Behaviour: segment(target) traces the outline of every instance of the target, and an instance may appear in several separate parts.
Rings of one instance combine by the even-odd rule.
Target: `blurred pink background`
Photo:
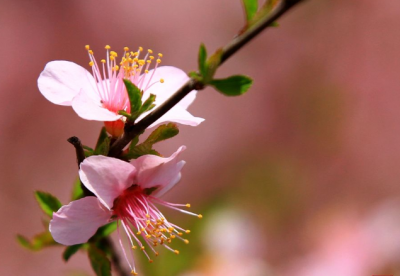
[[[398,260],[380,255],[378,264],[369,264],[368,258],[353,260],[359,251],[375,251],[378,246],[359,237],[376,208],[388,200],[398,202],[400,196],[400,2],[389,0],[324,1],[310,0],[295,8],[281,19],[279,28],[270,29],[258,37],[224,64],[217,73],[218,78],[235,74],[245,74],[254,78],[254,85],[245,96],[228,99],[210,88],[200,92],[190,112],[207,120],[196,128],[181,126],[179,136],[162,144],[159,150],[167,156],[183,144],[188,146],[183,158],[187,161],[181,183],[165,197],[170,201],[192,204],[192,210],[207,210],[212,215],[220,202],[252,221],[261,234],[242,232],[257,240],[256,253],[261,264],[273,275],[300,275],[300,271],[311,271],[313,266],[325,264],[330,273],[340,267],[358,267],[350,275],[395,273],[400,267]],[[17,245],[15,237],[17,233],[30,237],[42,230],[42,214],[33,196],[34,189],[48,191],[67,203],[77,170],[73,148],[65,140],[71,136],[78,136],[86,145],[93,146],[102,123],[81,120],[71,108],[53,105],[39,93],[36,82],[46,63],[52,60],[69,60],[88,68],[88,57],[83,45],[90,44],[98,60],[105,57],[104,45],[110,44],[114,50],[121,52],[124,46],[149,48],[164,54],[163,65],[176,66],[188,72],[196,69],[198,48],[201,42],[205,43],[209,53],[226,44],[240,29],[244,23],[240,0],[185,0],[153,1],[119,0],[115,1],[93,0],[24,1],[0,0],[0,37],[2,48],[0,67],[0,169],[0,200],[2,228],[0,255],[0,275],[94,275],[84,254],[80,253],[65,264],[61,260],[62,247],[52,247],[35,254]],[[195,254],[194,265],[186,270],[198,273],[208,269],[207,275],[224,275],[206,264],[213,253]],[[400,224],[386,226],[391,229],[389,243],[400,243]],[[252,242],[244,241],[240,248],[245,252],[254,252]],[[340,250],[326,244],[334,239],[344,244]],[[381,220],[384,230],[386,222],[399,219],[400,213],[392,212],[392,219]],[[205,244],[213,239],[199,230],[198,234]],[[191,223],[192,218],[176,216],[182,225]],[[350,254],[344,263],[328,256],[338,256]],[[374,236],[374,240],[387,237],[386,231]],[[232,265],[243,259],[240,254],[232,258]],[[262,270],[259,275],[271,275]],[[210,223],[205,215],[204,225]]]

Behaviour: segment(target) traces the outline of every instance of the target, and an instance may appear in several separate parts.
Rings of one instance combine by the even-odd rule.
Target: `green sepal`
[[[35,197],[40,206],[44,213],[48,215],[51,218],[53,216],[53,212],[57,212],[59,208],[61,208],[62,205],[60,201],[54,196],[49,193],[44,192],[40,191],[35,191]]]
[[[133,139],[132,140],[129,146],[129,151],[135,150],[134,149],[134,147],[138,144],[139,140],[139,136],[137,136]]]
[[[130,102],[130,108],[131,116],[129,119],[133,121],[138,117],[138,113],[142,105],[142,94],[139,88],[130,81],[131,80],[123,79],[124,83],[126,87],[128,95]]]
[[[200,46],[198,56],[198,61],[199,71],[202,76],[205,76],[207,73],[206,74],[207,68],[206,62],[207,58],[207,51],[205,45],[202,43]]]
[[[77,178],[73,185],[73,191],[72,189],[71,200],[73,201],[81,198],[85,195],[84,194],[82,187],[81,182],[78,176]]]
[[[251,86],[253,82],[252,79],[246,76],[240,75],[235,75],[237,76],[232,76],[225,79],[215,79],[210,82],[210,86],[211,85],[218,90],[218,91],[227,96],[236,96],[241,95],[248,91],[248,90]]]
[[[149,154],[154,155],[160,156],[160,153],[153,149],[151,144],[150,144],[143,143],[136,146],[126,154],[124,155],[124,159],[128,159],[128,160],[132,159],[136,159],[141,156]]]
[[[45,247],[50,246],[59,245],[59,244],[55,242],[49,231],[44,232],[36,235],[30,240],[25,237],[21,235],[17,235],[17,239],[20,244],[21,245],[26,248],[33,251],[38,251]]]
[[[84,153],[85,157],[88,157],[93,155],[94,154],[94,150],[91,148],[87,146],[83,145],[82,146],[84,150]]]
[[[253,18],[257,12],[258,8],[258,0],[242,0],[245,12],[247,22],[248,22],[253,19]]]
[[[111,264],[105,253],[101,250],[97,248],[94,244],[90,244],[90,245],[88,249],[88,256],[92,267],[97,276],[111,276]]]
[[[84,244],[75,244],[77,245],[67,246],[65,249],[62,255],[63,258],[66,263],[70,258],[72,256],[76,253],[82,248]]]
[[[107,133],[106,129],[107,128],[103,127],[100,132],[96,145],[94,152],[94,155],[107,155],[110,148],[110,142],[111,140]]]
[[[118,113],[120,115],[122,115],[128,118],[131,118],[132,116],[132,115],[124,110],[119,110]]]
[[[179,133],[179,129],[175,123],[169,123],[167,124],[161,125],[154,130],[145,141],[146,142],[143,143],[152,145],[159,142],[164,140],[169,139],[175,136]]]

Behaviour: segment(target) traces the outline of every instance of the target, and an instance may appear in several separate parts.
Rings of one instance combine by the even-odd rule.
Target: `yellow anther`
[[[174,250],[174,253],[178,255],[180,252],[178,250]]]
[[[164,79],[160,79],[160,83],[164,83]]]
[[[185,244],[189,244],[189,240],[185,239],[184,242]]]
[[[137,235],[141,235],[141,231],[139,231],[138,230]]]
[[[150,220],[147,220],[146,223],[148,225],[152,224],[151,223]]]
[[[162,53],[158,53],[158,55],[161,59],[163,56],[163,54]]]
[[[91,60],[89,63],[89,66],[93,66],[94,64],[93,60],[92,62]]]
[[[145,250],[145,247],[143,246],[142,245],[140,249],[142,250]]]
[[[171,239],[175,239],[177,237],[175,235],[171,235],[170,237]]]
[[[153,246],[157,246],[158,245],[157,241],[154,241],[153,244]]]
[[[128,47],[124,47],[124,51],[129,51],[129,48]]]
[[[102,63],[106,63],[106,60],[104,59],[101,60]]]
[[[161,59],[157,59],[157,63],[161,63]]]
[[[89,54],[93,55],[93,51],[92,50],[88,50]]]
[[[105,49],[109,50],[111,48],[108,44],[107,46],[106,44]]]
[[[133,251],[134,250],[137,249],[137,246],[132,246]]]
[[[172,241],[171,238],[167,239],[168,244],[169,243],[173,242]]]
[[[149,263],[153,263],[153,260],[151,259],[149,259]]]
[[[139,47],[139,51],[143,51],[143,48],[141,47]]]
[[[151,63],[151,60],[149,60],[145,61],[149,64]]]
[[[155,255],[156,257],[160,255],[159,254],[158,252],[155,252]]]
[[[113,61],[114,61],[115,57],[114,59],[114,56],[110,56],[110,60]]]
[[[115,66],[114,68],[116,72],[117,71],[119,70],[119,66]]]
[[[136,56],[133,60],[134,62],[138,62],[139,60]]]
[[[88,50],[90,49],[90,46],[89,45],[85,45],[85,49]]]
[[[131,272],[132,275],[138,275],[138,273],[133,270]]]
[[[185,233],[188,234],[192,231],[189,230],[186,230]]]
[[[150,49],[148,49],[148,53],[152,54],[154,52]]]
[[[147,238],[151,238],[151,235],[147,234],[146,237]]]
[[[151,61],[152,60],[154,59],[154,56],[151,56],[149,57]]]
[[[146,230],[145,229],[143,226],[141,229],[142,232]]]
[[[110,51],[110,55],[113,56],[117,57],[119,55],[114,51]]]
[[[191,207],[191,204],[187,203],[189,204],[186,204],[186,207],[189,208]]]
[[[149,74],[149,70],[145,70],[146,75],[148,72]]]
[[[180,236],[184,235],[180,232],[176,234],[180,235],[178,236]]]
[[[198,218],[202,219],[204,217],[200,214],[199,213]]]
[[[168,229],[169,231],[173,231],[175,229],[173,227],[169,227]]]
[[[148,214],[144,215],[148,218],[150,218],[150,215]]]

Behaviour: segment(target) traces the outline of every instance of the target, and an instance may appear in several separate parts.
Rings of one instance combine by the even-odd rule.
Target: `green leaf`
[[[152,145],[159,142],[164,140],[169,139],[175,136],[179,133],[179,129],[175,123],[169,123],[167,124],[161,125],[154,130],[149,136],[144,143]]]
[[[246,20],[248,21],[252,20],[254,16],[257,12],[258,8],[258,0],[242,0],[245,11],[246,16]]]
[[[203,43],[200,45],[198,57],[198,61],[199,71],[202,76],[204,76],[206,75],[207,67],[206,65],[207,53],[205,45]]]
[[[92,267],[97,276],[111,276],[111,264],[105,253],[96,247],[95,245],[91,244],[88,250],[88,256]]]
[[[205,74],[203,74],[203,80],[204,84],[208,84],[212,80],[215,73],[217,69],[220,64],[223,51],[220,47],[207,61],[206,64]]]
[[[248,91],[252,84],[252,79],[246,76],[238,75],[223,79],[215,79],[210,82],[210,84],[218,90],[218,91],[227,96],[236,96],[241,95]]]
[[[151,94],[150,95],[146,101],[144,102],[139,111],[139,115],[140,115],[145,112],[150,110],[155,107],[154,100],[155,102],[156,96],[157,95]]]
[[[49,246],[58,245],[54,240],[51,235],[49,231],[47,231],[36,235],[30,240],[25,237],[21,235],[17,235],[17,239],[20,244],[21,245],[26,248],[33,251],[38,251],[45,247]]]
[[[61,208],[62,205],[60,201],[54,196],[49,193],[42,192],[40,191],[36,191],[35,194],[36,199],[38,202],[41,208],[44,212],[46,214],[50,217],[52,217],[53,213],[53,212],[57,212],[59,208]]]
[[[82,198],[84,195],[79,177],[77,177],[77,179],[73,185],[73,188],[71,198],[72,201],[75,200]]]
[[[138,112],[140,109],[142,105],[142,94],[139,88],[130,81],[126,79],[123,80],[127,90],[130,102],[131,110],[130,110],[132,118],[130,119],[132,120],[136,119],[138,116]]]
[[[83,246],[83,244],[75,244],[77,245],[67,246],[65,249],[62,256],[64,260],[65,261],[67,262],[70,258],[72,256],[80,250]]]
[[[115,221],[101,227],[97,230],[96,235],[95,233],[96,238],[101,238],[105,237],[109,235],[117,229],[117,222]]]
[[[141,156],[149,154],[160,156],[160,153],[153,149],[152,150],[152,145],[144,143],[143,143],[136,146],[131,150],[130,149],[129,153],[124,156],[127,159],[136,159]]]

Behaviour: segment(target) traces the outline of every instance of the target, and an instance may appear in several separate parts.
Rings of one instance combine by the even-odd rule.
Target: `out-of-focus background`
[[[224,77],[234,74],[246,74],[254,79],[254,87],[243,97],[227,98],[212,89],[202,90],[189,110],[193,115],[207,119],[197,128],[181,126],[179,136],[162,144],[158,149],[167,156],[183,144],[188,146],[183,158],[187,161],[180,184],[164,197],[170,202],[192,203],[192,210],[204,215],[203,221],[166,210],[166,215],[182,226],[192,229],[190,245],[182,247],[179,257],[166,251],[152,264],[139,264],[144,276],[241,276],[298,275],[302,276],[400,274],[400,1],[376,0],[310,0],[292,10],[279,21],[281,27],[269,29],[241,50],[220,68],[216,76]],[[244,18],[240,0],[159,0],[149,1],[127,0],[57,0],[0,0],[0,39],[1,43],[0,82],[0,212],[1,218],[0,275],[94,275],[85,254],[79,253],[66,264],[61,259],[62,247],[53,247],[34,254],[18,245],[15,237],[17,233],[30,237],[43,230],[41,220],[43,216],[33,196],[34,189],[48,191],[67,203],[77,170],[73,148],[65,140],[72,135],[78,136],[87,145],[94,145],[102,123],[81,120],[71,108],[53,105],[39,93],[36,80],[47,62],[54,60],[69,60],[88,68],[88,57],[83,45],[90,44],[98,60],[105,57],[104,45],[108,44],[121,53],[123,46],[149,48],[164,54],[163,64],[175,66],[187,71],[196,70],[198,46],[204,41],[210,53],[227,43],[242,27]]]

